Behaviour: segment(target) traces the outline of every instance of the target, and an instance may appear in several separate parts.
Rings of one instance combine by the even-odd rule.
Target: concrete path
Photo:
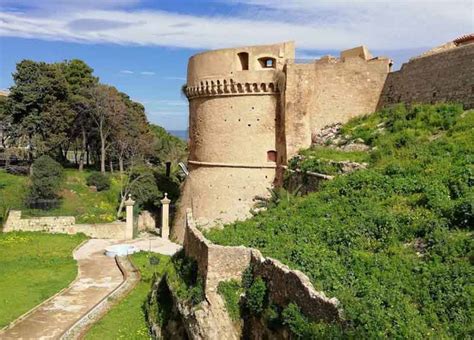
[[[13,322],[10,326],[0,332],[0,339],[57,339],[70,328],[99,302],[114,291],[123,282],[123,276],[114,259],[104,255],[104,248],[111,244],[124,243],[133,244],[143,250],[157,252],[167,255],[173,255],[181,246],[157,237],[149,239],[139,239],[127,242],[115,240],[91,239],[74,252],[74,256],[78,264],[78,276],[64,291],[34,309],[29,313]]]

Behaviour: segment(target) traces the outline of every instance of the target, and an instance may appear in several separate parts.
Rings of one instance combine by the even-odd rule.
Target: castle
[[[442,101],[463,102],[466,108],[474,108],[474,35],[470,34],[433,50],[404,64],[400,71],[391,72],[391,59],[384,57],[373,57],[364,46],[342,51],[339,58],[327,56],[309,63],[296,61],[294,42],[288,42],[271,45],[224,49],[200,53],[190,58],[185,93],[189,100],[189,124],[190,144],[188,166],[190,171],[182,190],[182,196],[172,232],[177,240],[182,241],[184,236],[184,218],[186,209],[191,207],[198,224],[210,226],[248,217],[258,195],[266,196],[270,187],[281,182],[282,166],[301,149],[309,147],[316,132],[329,124],[347,121],[351,118],[373,112],[377,109],[393,103],[428,103]]]

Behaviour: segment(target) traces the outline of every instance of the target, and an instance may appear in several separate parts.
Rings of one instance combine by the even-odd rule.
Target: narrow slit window
[[[248,70],[249,68],[249,54],[246,52],[241,52],[237,54],[240,62],[241,68],[241,70]]]

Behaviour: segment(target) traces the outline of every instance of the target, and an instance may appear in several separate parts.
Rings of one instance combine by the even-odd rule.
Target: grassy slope
[[[376,149],[369,153],[370,164],[369,169],[338,177],[324,186],[320,192],[286,202],[249,220],[228,225],[222,230],[212,230],[207,236],[216,243],[231,245],[244,245],[259,248],[262,252],[306,273],[317,288],[341,300],[349,324],[342,332],[347,336],[362,337],[444,338],[453,336],[463,338],[472,332],[473,298],[472,282],[474,278],[472,240],[474,189],[474,111],[464,112],[457,106],[439,105],[435,106],[418,106],[407,110],[401,107],[354,120],[345,126],[342,133],[362,138]],[[320,325],[304,333],[310,337],[327,336],[341,332],[337,326]],[[383,131],[376,127],[383,121],[386,127]]]
[[[155,272],[160,277],[169,265],[169,257],[157,254],[153,254],[154,257],[158,257],[160,260],[159,264],[155,266],[150,265],[149,260],[149,253],[141,252],[136,254],[132,255],[132,260],[135,265],[140,271],[142,277],[140,282],[129,295],[115,306],[98,322],[92,327],[85,337],[85,339],[149,339],[148,331],[143,307],[149,293],[152,282],[152,277]]]
[[[72,257],[72,250],[86,238],[80,235],[71,236],[63,235],[52,235],[37,233],[18,233],[0,234],[0,329],[19,316],[65,287],[76,277],[77,271],[76,264]]]
[[[117,178],[113,177],[111,183],[111,189],[100,192],[94,192],[90,190],[86,184],[86,179],[90,172],[88,171],[80,172],[76,170],[68,169],[65,172],[65,180],[63,184],[63,189],[61,193],[62,201],[59,208],[47,211],[27,209],[23,203],[28,184],[28,178],[23,176],[18,176],[7,174],[4,170],[0,170],[0,219],[3,215],[6,208],[13,209],[21,209],[24,216],[75,216],[78,223],[91,223],[110,222],[114,220],[118,203],[118,198],[120,187]]]

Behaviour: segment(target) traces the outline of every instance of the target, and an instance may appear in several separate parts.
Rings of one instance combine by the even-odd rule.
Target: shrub
[[[266,301],[266,297],[267,289],[265,283],[261,277],[257,277],[246,291],[245,297],[246,305],[252,315],[258,315],[262,313],[265,307]]]
[[[52,200],[57,199],[57,192],[59,191],[63,173],[63,169],[61,165],[50,157],[45,155],[36,159],[32,165],[31,186],[27,198],[27,204],[30,206],[34,205],[38,200]]]
[[[136,202],[138,207],[148,209],[152,209],[160,205],[160,201],[162,194],[159,189],[157,183],[153,170],[149,168],[145,167],[137,167],[133,169],[130,175],[131,187],[131,192],[132,196]]]
[[[111,183],[109,176],[106,175],[99,172],[94,172],[89,175],[86,180],[86,184],[89,186],[95,186],[97,189],[97,191],[109,190]]]
[[[235,321],[240,319],[240,296],[243,291],[241,284],[236,280],[231,280],[229,281],[223,281],[219,282],[218,288],[218,292],[224,299],[226,308],[229,315],[231,319]]]
[[[204,284],[202,278],[198,274],[198,267],[197,262],[193,259],[185,256],[184,251],[179,251],[172,259],[173,265],[175,269],[175,275],[173,275],[173,280],[179,280],[182,284],[176,281],[176,285],[179,286],[177,293],[180,297],[191,302],[194,305],[198,304],[205,299],[204,290]]]

